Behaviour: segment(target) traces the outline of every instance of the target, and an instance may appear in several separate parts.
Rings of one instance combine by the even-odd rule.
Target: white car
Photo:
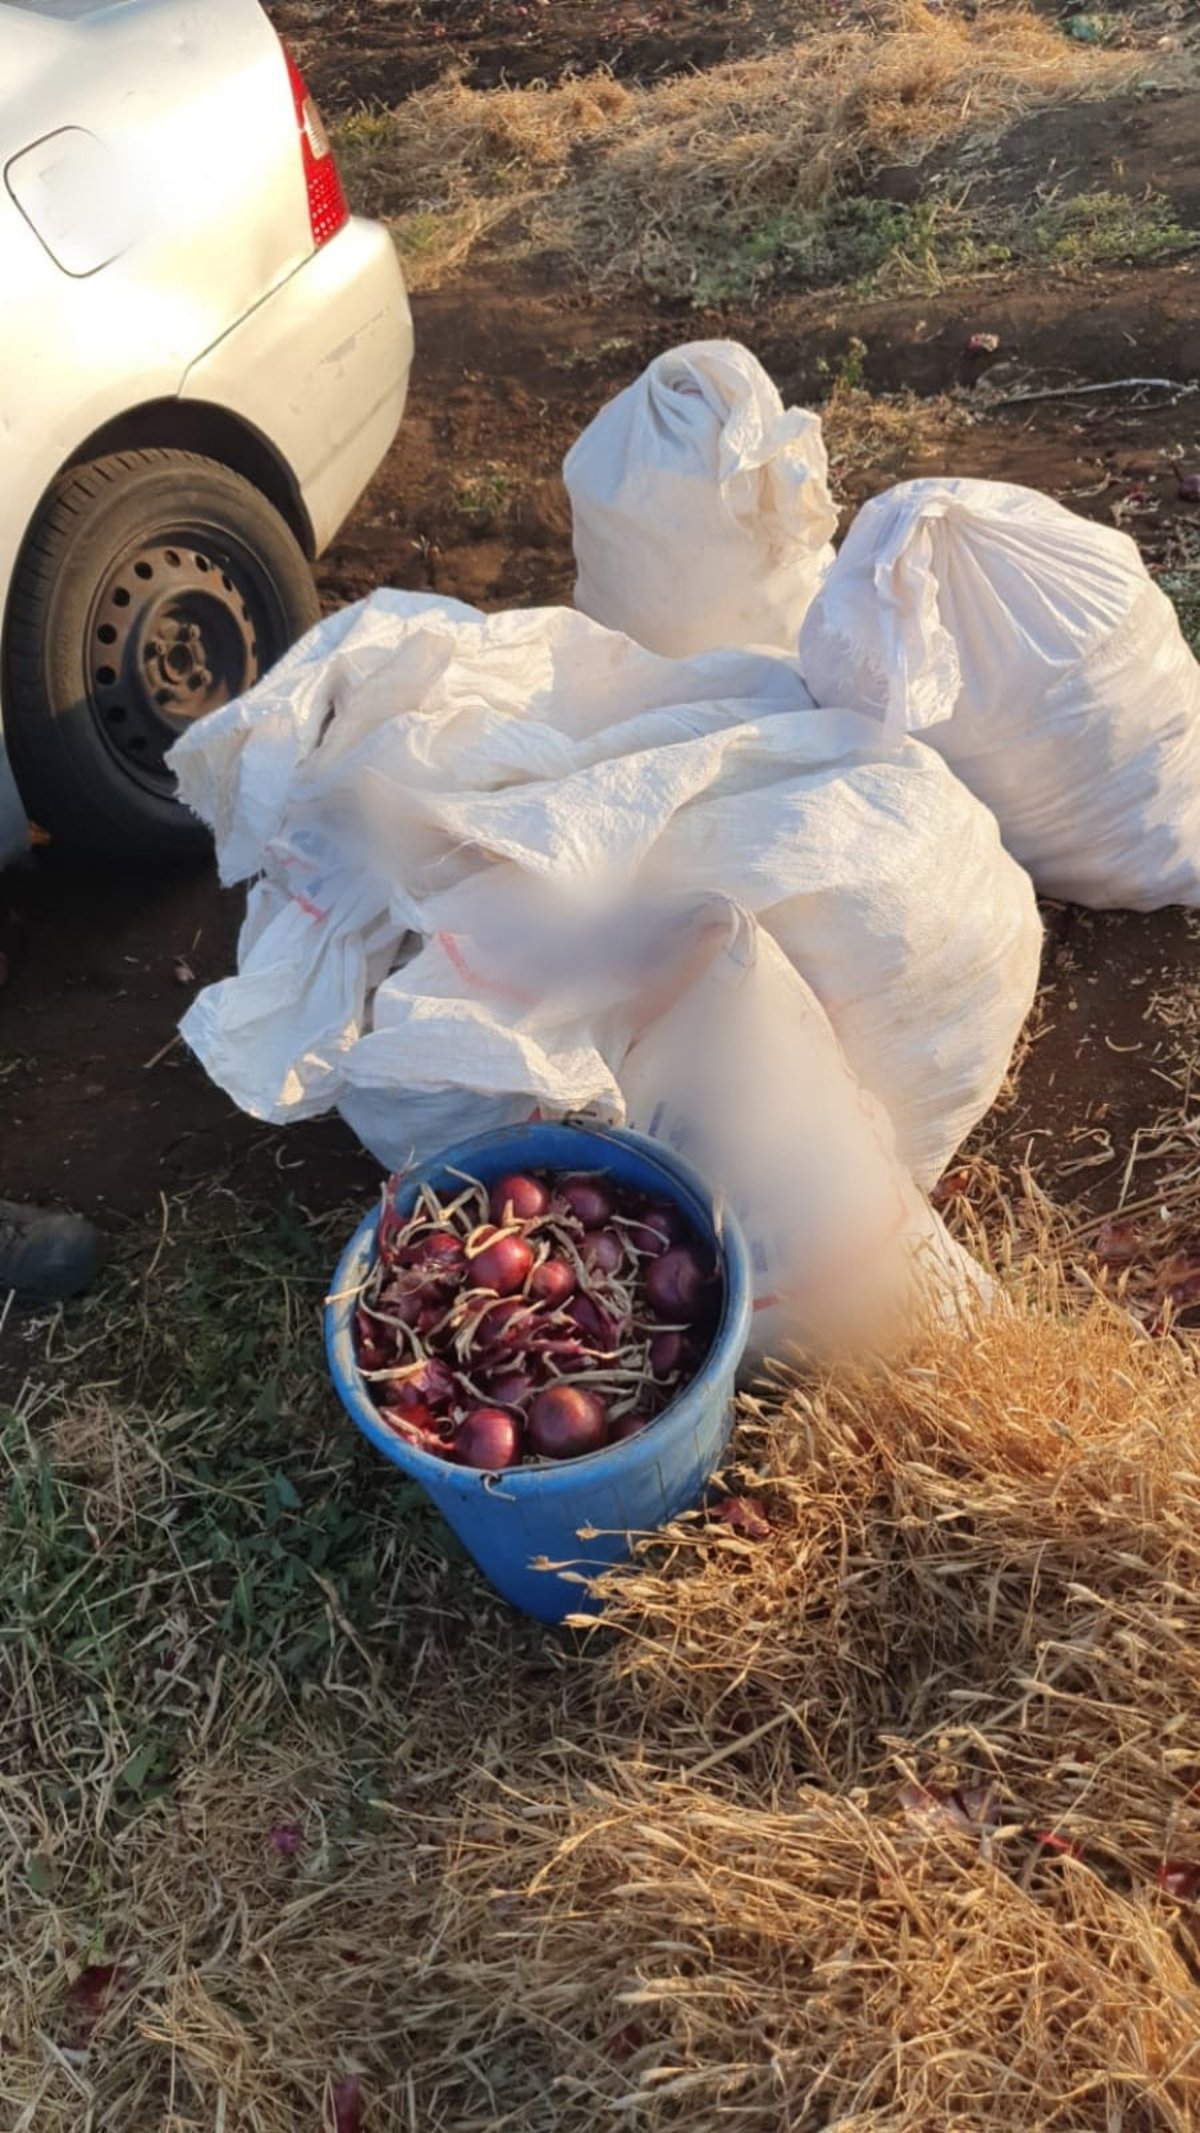
[[[317,616],[311,562],[331,539],[391,445],[403,413],[412,356],[412,319],[393,243],[384,227],[348,216],[334,157],[302,78],[255,0],[0,0],[0,714],[0,726],[25,812],[54,837],[120,857],[171,857],[204,846],[204,832],[176,801],[163,754],[187,723],[242,692]]]

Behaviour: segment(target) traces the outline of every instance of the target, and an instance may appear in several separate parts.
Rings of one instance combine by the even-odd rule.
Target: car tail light
[[[319,248],[330,240],[347,222],[349,213],[334,155],[318,108],[296,63],[285,45],[284,51],[297,119],[307,194],[310,225],[314,245]]]

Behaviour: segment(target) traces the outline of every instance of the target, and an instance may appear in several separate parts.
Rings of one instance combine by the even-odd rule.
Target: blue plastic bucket
[[[717,1257],[724,1280],[724,1304],[714,1343],[702,1371],[652,1424],[619,1445],[558,1465],[525,1466],[494,1475],[456,1466],[405,1443],[383,1424],[357,1365],[352,1334],[356,1299],[376,1255],[377,1208],[357,1229],[338,1265],[325,1318],[327,1356],[336,1388],[353,1422],[384,1456],[419,1482],[493,1585],[515,1606],[545,1622],[594,1605],[578,1580],[628,1556],[633,1535],[651,1531],[698,1502],[729,1438],[735,1378],[749,1334],[752,1300],[749,1258],[739,1225],[724,1214],[718,1237],[713,1197],[701,1180],[659,1144],[631,1133],[598,1125],[533,1123],[482,1135],[405,1174],[395,1197],[399,1213],[410,1213],[421,1185],[454,1192],[465,1174],[488,1185],[515,1170],[602,1171],[623,1185],[676,1203]],[[572,1575],[554,1575],[532,1566],[540,1559]]]

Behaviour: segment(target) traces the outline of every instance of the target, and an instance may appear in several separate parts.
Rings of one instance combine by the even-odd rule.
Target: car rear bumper
[[[354,218],[188,370],[180,395],[225,408],[256,429],[288,466],[307,514],[315,554],[327,545],[362,493],[393,441],[402,418],[413,354],[413,329],[407,293],[390,233],[377,223]]]

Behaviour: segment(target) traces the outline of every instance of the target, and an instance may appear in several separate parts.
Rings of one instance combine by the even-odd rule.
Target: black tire
[[[178,450],[117,453],[65,471],[51,490],[26,540],[9,595],[4,648],[4,735],[21,795],[30,816],[55,839],[93,853],[133,861],[187,860],[208,849],[208,832],[178,801],[162,757],[192,721],[249,687],[318,617],[317,595],[307,560],[284,518],[252,484],[219,463]]]

